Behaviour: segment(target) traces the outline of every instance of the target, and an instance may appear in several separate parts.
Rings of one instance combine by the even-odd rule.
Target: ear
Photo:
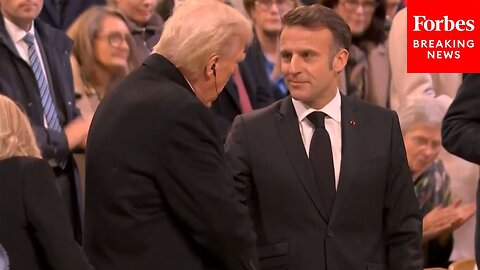
[[[219,58],[220,57],[216,54],[214,54],[210,56],[207,62],[207,64],[205,68],[205,74],[207,78],[212,78],[216,76],[216,72],[218,67],[217,63]]]
[[[340,73],[345,67],[347,63],[349,54],[347,50],[345,49],[341,49],[335,56],[333,60],[333,69],[336,73]]]

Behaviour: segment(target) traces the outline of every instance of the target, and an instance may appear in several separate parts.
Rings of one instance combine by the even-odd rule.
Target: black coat
[[[39,159],[27,157],[16,157],[0,160],[0,242],[9,257],[10,269],[21,270],[82,270],[93,269],[88,263],[81,249],[74,240],[73,234],[62,199],[57,189],[53,174],[47,162]]]
[[[143,66],[129,74],[112,89],[99,106],[90,129],[86,154],[86,206],[85,249],[94,266],[99,270],[162,269],[255,269],[255,238],[246,207],[238,202],[234,193],[233,180],[210,112],[195,96],[182,74],[166,59],[158,54],[153,54],[145,60]]]
[[[450,106],[444,119],[442,126],[442,142],[445,148],[449,152],[473,163],[480,164],[480,74],[466,74],[454,100]],[[477,211],[476,216],[477,217],[475,242],[476,247],[476,261],[480,263],[480,212]],[[480,205],[480,194],[477,190],[477,205]]]

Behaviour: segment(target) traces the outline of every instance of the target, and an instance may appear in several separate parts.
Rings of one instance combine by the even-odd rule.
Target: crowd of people
[[[476,204],[474,196],[479,176],[480,152],[478,102],[479,75],[450,74],[406,73],[407,4],[397,0],[89,0],[0,0],[0,269],[95,269],[100,270],[145,269],[244,269],[353,270],[368,269],[417,270],[432,267],[447,267],[454,261],[476,257],[474,244],[480,245],[480,233],[474,242]]]

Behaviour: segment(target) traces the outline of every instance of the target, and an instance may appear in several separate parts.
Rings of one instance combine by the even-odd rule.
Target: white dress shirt
[[[334,167],[335,185],[337,189],[339,179],[341,160],[342,147],[341,116],[341,98],[339,90],[337,88],[337,92],[334,98],[320,110],[316,110],[308,107],[301,102],[292,98],[292,100],[298,119],[299,127],[306,153],[309,155],[310,144],[314,131],[314,125],[308,120],[307,115],[315,111],[320,111],[326,114],[325,123],[325,127],[329,135],[331,143]]]
[[[28,51],[28,44],[22,39],[29,33],[35,37],[34,42],[37,54],[40,52],[40,49],[37,42],[35,32],[34,22],[32,22],[32,27],[27,32],[16,25],[10,21],[4,16],[4,22],[6,30],[13,42],[20,56],[24,61],[30,65],[30,61]],[[46,77],[45,67],[41,55],[37,55],[44,73]]]

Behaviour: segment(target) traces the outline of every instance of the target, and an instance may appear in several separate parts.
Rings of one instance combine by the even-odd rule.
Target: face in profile
[[[280,36],[281,64],[282,72],[291,95],[295,99],[301,101],[310,107],[320,109],[319,104],[323,104],[325,100],[331,100],[335,95],[337,90],[336,75],[343,67],[338,65],[334,69],[330,55],[333,44],[333,36],[329,29],[323,28],[310,29],[300,26],[285,26]]]
[[[372,22],[373,15],[378,5],[378,0],[340,0],[338,4],[334,9],[348,24],[350,26],[352,34],[357,36],[363,34]]]
[[[94,42],[94,52],[97,64],[107,69],[115,72],[118,71],[126,71],[128,67],[128,59],[131,52],[128,42],[130,38],[129,30],[125,22],[118,17],[110,15],[107,15],[101,23],[99,33],[98,33]]]
[[[236,42],[232,42],[229,50],[223,55],[219,56],[217,60],[213,69],[208,69],[206,72],[210,82],[205,85],[202,89],[198,89],[197,96],[204,104],[208,105],[216,99],[218,95],[224,88],[229,79],[234,73],[237,68],[239,63],[244,60],[245,41],[241,40],[238,37]]]
[[[26,24],[30,25],[30,24],[39,14],[43,6],[43,0],[0,0],[0,9],[3,15],[15,24],[21,27]],[[28,30],[27,28],[23,30]]]
[[[421,174],[431,165],[438,156],[441,148],[441,132],[440,126],[433,126],[435,127],[420,124],[405,132],[403,136],[407,157],[410,169],[413,175]]]
[[[124,15],[137,24],[141,26],[146,25],[151,18],[154,13],[157,4],[157,0],[115,0],[117,7],[121,10]]]
[[[251,11],[250,14],[254,22],[257,29],[266,33],[277,35],[280,33],[282,25],[281,18],[289,11],[295,6],[293,0],[259,0],[255,1],[255,5]]]

